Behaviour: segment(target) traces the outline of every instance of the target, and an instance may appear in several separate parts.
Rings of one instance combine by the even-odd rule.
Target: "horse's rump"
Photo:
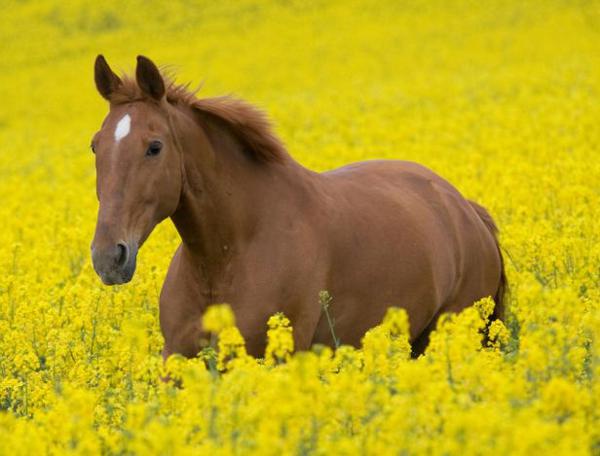
[[[498,240],[498,229],[492,217],[484,207],[473,201],[467,200],[474,209],[481,220],[493,236],[497,247],[500,260],[501,270],[500,280],[497,291],[494,297],[495,307],[490,319],[491,321],[499,319],[503,321],[505,310],[504,299],[508,286],[505,270],[504,261]]]

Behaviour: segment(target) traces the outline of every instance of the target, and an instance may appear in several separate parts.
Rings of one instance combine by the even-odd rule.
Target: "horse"
[[[273,132],[265,113],[237,97],[199,98],[144,56],[138,56],[135,76],[116,76],[102,55],[96,57],[94,69],[96,89],[109,103],[109,112],[92,141],[96,171],[96,191],[99,204],[96,228],[91,248],[93,267],[105,285],[128,283],[135,272],[137,253],[156,225],[170,217],[181,239],[169,267],[160,295],[159,320],[164,339],[163,358],[175,353],[188,357],[198,356],[200,340],[209,336],[200,323],[204,310],[213,303],[229,303],[250,355],[262,357],[266,343],[266,320],[275,313],[282,312],[292,321],[295,350],[307,350],[314,344],[335,345],[318,296],[325,289],[333,298],[328,310],[335,323],[335,335],[344,344],[359,346],[366,331],[379,323],[390,306],[404,307],[409,317],[411,342],[415,356],[423,352],[439,317],[446,312],[458,312],[483,297],[492,296],[495,302],[492,318],[503,318],[506,278],[494,220],[483,207],[464,198],[449,182],[421,165],[407,161],[375,160],[356,163],[322,173],[312,172],[293,159]]]

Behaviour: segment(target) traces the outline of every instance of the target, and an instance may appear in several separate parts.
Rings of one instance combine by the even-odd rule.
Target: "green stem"
[[[329,307],[333,299],[327,290],[323,290],[319,292],[319,300],[327,319],[328,324],[331,332],[335,348],[339,348],[341,344],[340,340],[336,337],[334,327],[334,322],[329,313]]]

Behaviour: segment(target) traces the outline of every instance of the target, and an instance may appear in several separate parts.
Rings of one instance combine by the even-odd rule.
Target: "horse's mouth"
[[[102,281],[106,285],[115,285],[124,284],[130,282],[132,279],[135,271],[135,267],[131,269],[119,271],[112,271],[107,273],[103,273],[97,272]]]

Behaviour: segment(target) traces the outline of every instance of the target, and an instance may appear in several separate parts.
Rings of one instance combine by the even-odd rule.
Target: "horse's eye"
[[[92,152],[93,153],[95,154],[96,153],[95,149],[95,145],[92,143],[91,145],[90,143],[90,148]]]
[[[146,156],[155,156],[159,154],[162,148],[162,143],[159,141],[154,141],[152,142],[151,142],[146,152]]]

